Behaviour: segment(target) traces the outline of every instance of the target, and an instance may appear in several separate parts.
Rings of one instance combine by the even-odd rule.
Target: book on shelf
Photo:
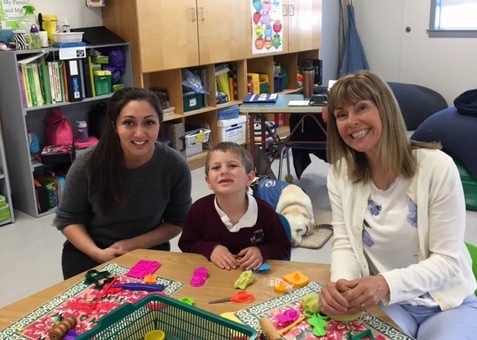
[[[32,101],[30,89],[28,79],[28,73],[27,69],[26,64],[20,64],[19,69],[21,73],[20,79],[22,87],[22,93],[24,93],[25,101],[25,107],[31,107],[33,106]]]
[[[57,103],[64,102],[62,86],[61,78],[62,78],[60,63],[60,61],[54,60],[48,62],[48,66],[50,79],[51,90],[52,102]]]
[[[269,93],[255,94],[250,94],[249,92],[243,100],[243,103],[276,103],[278,99],[278,93],[274,93],[270,94]]]
[[[41,88],[43,95],[45,104],[50,104],[52,103],[51,90],[51,85],[50,80],[47,63],[45,59],[43,57],[39,63],[39,68],[41,84]]]
[[[33,85],[35,89],[36,100],[37,106],[43,105],[45,104],[43,96],[41,82],[40,77],[39,64],[35,62],[31,64],[33,72]]]
[[[231,100],[231,90],[229,86],[229,72],[230,70],[227,64],[220,64],[215,67],[215,73],[217,88],[218,91],[223,93],[227,96],[227,100]]]
[[[59,64],[60,75],[61,75],[60,79],[62,94],[63,100],[64,102],[68,102],[69,100],[67,75],[66,64],[66,63],[63,59]]]
[[[33,68],[32,64],[26,64],[26,68],[28,77],[27,84],[29,88],[31,96],[32,101],[32,105],[33,107],[38,106],[38,99],[36,93],[35,83],[34,79]]]

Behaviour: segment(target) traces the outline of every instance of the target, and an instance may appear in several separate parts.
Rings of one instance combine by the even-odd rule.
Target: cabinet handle
[[[283,5],[282,8],[282,13],[283,11],[282,15],[284,16],[287,16],[288,14],[288,7],[287,5]]]
[[[290,16],[294,16],[294,5],[290,5],[288,6],[292,9],[291,10],[289,14]]]
[[[190,8],[191,12],[191,17],[193,22],[195,22],[197,20],[196,9],[194,8]]]
[[[201,21],[205,21],[206,19],[205,8],[201,7],[200,6],[201,14],[202,14],[201,17]]]

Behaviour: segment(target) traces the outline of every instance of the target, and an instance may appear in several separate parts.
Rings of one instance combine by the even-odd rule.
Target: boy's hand
[[[238,264],[235,256],[225,247],[221,245],[217,245],[214,249],[211,254],[210,259],[218,268],[229,270],[238,268]]]
[[[239,266],[245,270],[257,270],[263,263],[263,258],[260,249],[254,246],[249,247],[242,250],[237,255],[240,259],[238,262]]]

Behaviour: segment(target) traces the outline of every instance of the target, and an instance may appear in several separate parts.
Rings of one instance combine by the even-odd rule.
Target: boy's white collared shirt
[[[240,229],[253,227],[256,224],[258,216],[258,207],[257,203],[255,199],[252,195],[247,194],[248,200],[248,207],[245,213],[240,219],[237,224],[233,225],[229,218],[223,210],[221,210],[217,203],[217,199],[215,196],[214,202],[215,208],[219,215],[222,221],[230,232],[238,232]]]

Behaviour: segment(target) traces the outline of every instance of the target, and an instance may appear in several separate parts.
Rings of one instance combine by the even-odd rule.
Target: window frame
[[[431,0],[430,17],[429,25],[429,29],[427,30],[429,37],[438,37],[461,38],[470,38],[477,37],[477,29],[457,29],[459,30],[453,29],[435,29],[434,26],[436,15],[437,0]]]

